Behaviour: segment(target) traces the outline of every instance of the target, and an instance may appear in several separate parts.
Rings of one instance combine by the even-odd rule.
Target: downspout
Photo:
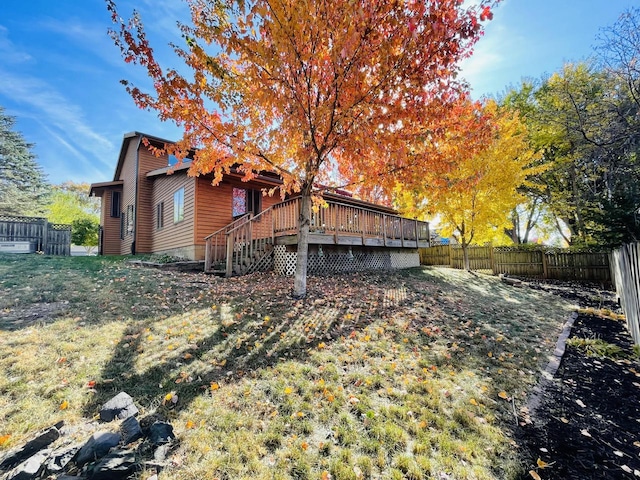
[[[139,172],[139,149],[142,142],[142,136],[139,136],[138,143],[136,149],[135,177],[134,204],[134,224],[133,239],[131,247],[131,254],[135,256],[136,252],[137,228],[138,220],[138,205],[139,201],[138,196],[139,180],[138,176]]]

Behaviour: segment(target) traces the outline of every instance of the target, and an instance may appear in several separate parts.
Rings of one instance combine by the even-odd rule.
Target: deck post
[[[232,276],[233,270],[233,250],[234,244],[233,233],[229,233],[225,236],[227,237],[226,254],[226,269],[225,276],[228,277]]]
[[[205,264],[204,269],[205,273],[209,273],[211,269],[211,251],[210,253],[211,245],[211,239],[207,239],[205,243]]]
[[[420,247],[419,246],[419,238],[418,223],[417,219],[414,219],[414,228],[415,232],[416,248]]]
[[[383,225],[383,244],[386,248],[387,244],[387,215],[385,214],[384,213],[382,217]]]
[[[334,221],[334,241],[337,246],[338,242],[338,223],[339,217],[338,210],[339,212],[339,207],[338,205],[334,205],[335,210]]]
[[[403,220],[401,216],[400,219],[400,230],[401,246],[404,247],[404,235]]]

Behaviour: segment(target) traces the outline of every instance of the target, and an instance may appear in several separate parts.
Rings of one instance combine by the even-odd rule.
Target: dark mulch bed
[[[519,428],[517,439],[524,460],[528,466],[522,478],[530,480],[536,473],[543,479],[640,479],[640,363],[633,353],[633,344],[624,322],[582,312],[576,320],[570,338],[600,339],[623,348],[624,353],[615,359],[589,356],[578,348],[568,344],[560,366],[553,380],[545,382],[539,404],[530,416],[531,423],[526,423]],[[612,293],[592,288],[560,283],[552,285],[532,284],[531,288],[543,289],[573,300],[582,307],[605,308],[618,311]],[[549,465],[544,468],[537,466],[538,458]]]

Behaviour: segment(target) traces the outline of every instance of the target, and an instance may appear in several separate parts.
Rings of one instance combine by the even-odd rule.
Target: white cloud
[[[112,143],[85,123],[83,110],[43,81],[32,77],[15,75],[7,71],[0,70],[0,94],[12,99],[16,104],[25,104],[32,108],[35,115],[41,123],[48,125],[51,130],[56,130],[58,138],[65,138],[67,146],[74,145],[73,151],[77,153],[81,151],[86,152],[84,156],[78,157],[88,164],[92,164],[93,160],[88,159],[88,155],[107,166],[112,167],[113,161],[107,154],[111,154],[115,149]]]
[[[23,63],[31,60],[31,56],[25,52],[19,50],[8,37],[9,32],[7,28],[1,25],[0,26],[0,56],[5,64],[10,64]]]

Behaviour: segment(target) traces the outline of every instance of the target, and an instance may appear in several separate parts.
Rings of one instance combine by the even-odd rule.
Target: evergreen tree
[[[6,114],[4,108],[0,106],[0,215],[44,216],[49,194],[49,187],[45,176],[32,151],[33,145],[26,142],[21,133],[14,131],[15,118]]]

